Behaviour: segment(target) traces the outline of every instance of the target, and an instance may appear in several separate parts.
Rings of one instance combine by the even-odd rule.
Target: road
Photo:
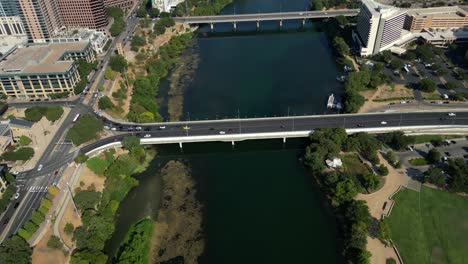
[[[57,182],[60,178],[63,170],[74,158],[78,151],[70,152],[73,146],[61,140],[70,126],[74,117],[78,114],[83,114],[92,111],[92,107],[95,103],[98,97],[93,95],[97,91],[89,91],[91,98],[87,104],[83,104],[86,95],[82,95],[77,99],[73,101],[56,101],[40,102],[41,105],[55,105],[59,104],[72,107],[72,109],[66,117],[63,123],[54,136],[35,166],[32,170],[20,173],[17,177],[17,185],[19,188],[20,197],[10,204],[0,220],[1,227],[0,234],[0,241],[17,232],[24,222],[29,219],[33,211],[38,208],[42,199],[46,193],[47,187]],[[115,42],[121,42],[125,43],[133,33],[135,29],[139,19],[135,17],[129,17],[124,31],[117,37],[113,41],[106,55],[101,60],[95,73],[89,81],[88,87],[94,87],[96,90],[104,81],[104,74],[98,74],[106,67],[115,47]],[[32,104],[37,106],[38,102],[11,103],[17,107],[27,107]],[[41,163],[43,166],[42,170],[38,171],[38,167]],[[18,208],[14,208],[14,203],[19,203]]]
[[[247,14],[220,15],[214,16],[202,16],[182,17],[178,17],[174,18],[176,22],[188,23],[189,24],[212,23],[233,22],[256,21],[286,20],[295,19],[327,18],[331,17],[342,16],[355,16],[359,13],[359,9],[350,9],[348,10],[338,10],[316,11],[301,11],[289,12],[269,13]]]

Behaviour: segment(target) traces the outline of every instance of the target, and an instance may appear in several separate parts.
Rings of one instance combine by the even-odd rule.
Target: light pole
[[[240,135],[242,133],[241,126],[240,112],[238,107],[238,117],[239,127],[239,131]]]
[[[82,218],[81,217],[81,216],[79,212],[75,202],[73,196],[71,189],[71,188],[68,182],[66,182],[67,185],[67,189],[72,201],[74,207],[74,211],[77,213],[78,217]]]

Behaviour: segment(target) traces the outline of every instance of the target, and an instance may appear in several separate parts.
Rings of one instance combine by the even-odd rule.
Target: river
[[[132,190],[119,208],[115,233],[105,250],[112,256],[131,224],[148,215],[156,218],[161,199],[161,187],[160,169],[169,159],[181,160],[190,167],[192,176],[197,183],[197,196],[203,205],[204,236],[206,243],[205,252],[200,260],[201,264],[234,263],[335,263],[341,262],[337,250],[334,219],[324,206],[323,199],[312,177],[298,160],[306,141],[295,139],[283,144],[281,140],[273,140],[238,142],[233,146],[229,143],[215,143],[185,144],[182,151],[175,145],[157,146],[159,156],[152,161],[147,171],[137,176],[141,184]],[[303,30],[298,20],[283,23],[283,29],[279,31],[277,22],[261,22],[262,31],[255,33],[255,23],[239,24],[236,33],[232,32],[232,24],[217,25],[213,34],[209,32],[209,27],[201,27],[193,47],[186,52],[184,61],[197,61],[193,71],[186,74],[183,84],[183,118],[192,120],[209,118],[274,116],[324,113],[327,96],[331,93],[340,93],[341,88],[334,78],[339,74],[325,35],[316,31],[314,25],[308,22]],[[303,0],[237,0],[223,10],[223,14],[306,10],[308,3]],[[161,85],[161,94],[167,93],[173,80],[169,78]],[[163,107],[163,114],[167,118],[167,106]]]

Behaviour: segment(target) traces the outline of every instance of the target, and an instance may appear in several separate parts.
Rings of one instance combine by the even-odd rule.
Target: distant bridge
[[[283,20],[302,20],[304,24],[306,19],[319,18],[327,18],[341,16],[355,16],[359,13],[359,9],[346,9],[342,10],[313,11],[280,12],[276,13],[241,14],[206,16],[176,17],[174,21],[191,24],[210,24],[212,30],[215,23],[233,23],[234,29],[237,27],[237,22],[257,22],[257,27],[259,27],[260,21],[279,21],[281,28]]]

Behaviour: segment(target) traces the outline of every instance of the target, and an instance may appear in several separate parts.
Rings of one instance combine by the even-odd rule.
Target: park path
[[[406,186],[410,178],[405,174],[403,169],[398,170],[391,166],[382,156],[379,151],[378,155],[382,164],[388,168],[389,174],[384,177],[384,184],[380,190],[370,194],[358,194],[355,200],[362,200],[367,202],[371,216],[380,220],[383,214],[387,214],[389,209],[392,207],[393,201],[388,198],[399,189],[401,185]],[[367,250],[372,252],[371,263],[385,263],[387,258],[394,258],[399,264],[399,259],[393,247],[385,246],[379,239],[368,236],[367,239]],[[385,202],[387,203],[384,209],[383,205]]]

